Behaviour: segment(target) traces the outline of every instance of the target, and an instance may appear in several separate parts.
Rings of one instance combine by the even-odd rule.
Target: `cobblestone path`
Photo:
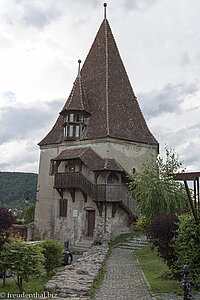
[[[94,299],[97,300],[103,300],[107,299],[112,300],[140,300],[157,299],[153,297],[147,282],[145,281],[142,270],[137,260],[132,251],[126,249],[114,248],[109,258],[106,263],[106,271],[105,278],[101,286]]]

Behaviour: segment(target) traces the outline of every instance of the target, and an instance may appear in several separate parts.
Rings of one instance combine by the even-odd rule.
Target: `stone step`
[[[128,240],[135,241],[142,241],[147,242],[148,241],[146,237],[140,238],[138,238],[134,237],[136,238],[133,237],[128,239]]]
[[[140,241],[128,240],[127,242],[131,243],[144,244],[148,244],[148,242],[146,241]]]
[[[92,246],[93,242],[93,240],[88,238],[88,239],[86,238],[84,239],[83,239],[80,241],[79,242],[77,245],[73,246],[73,250],[84,252],[84,251],[88,251],[88,249]]]
[[[140,245],[136,244],[132,245],[134,244],[123,243],[118,246],[123,246],[133,248],[131,247],[136,248],[142,248],[146,246],[147,245]]]
[[[148,245],[148,242],[146,237],[136,237],[134,238],[134,237],[127,240],[127,241],[116,246],[117,248],[126,249],[134,251],[135,250],[139,250]]]
[[[118,246],[117,248],[130,250],[133,251],[142,249],[144,247],[132,247],[122,246]]]
[[[146,244],[140,244],[134,243],[136,244],[132,243],[122,243],[121,245],[129,247],[144,247],[148,245]]]

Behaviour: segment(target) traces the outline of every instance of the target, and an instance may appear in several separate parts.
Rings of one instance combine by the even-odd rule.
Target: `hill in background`
[[[26,207],[30,205],[36,201],[37,180],[38,176],[37,174],[33,173],[10,172],[0,172],[0,206],[4,206],[10,209],[14,212],[15,212],[19,215],[24,209]],[[29,203],[25,203],[25,199],[29,198]]]

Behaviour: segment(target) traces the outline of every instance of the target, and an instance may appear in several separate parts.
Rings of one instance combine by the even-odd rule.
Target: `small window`
[[[69,127],[69,137],[73,137],[73,126],[71,124]]]
[[[66,125],[64,128],[64,136],[67,137],[68,135],[68,127]]]
[[[69,121],[72,122],[74,121],[74,114],[70,114],[70,116]]]
[[[60,217],[67,217],[67,200],[65,199],[60,199],[60,215],[59,213]]]
[[[79,126],[76,126],[76,137],[79,137]]]

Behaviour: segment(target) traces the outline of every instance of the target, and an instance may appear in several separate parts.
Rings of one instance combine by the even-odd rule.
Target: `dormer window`
[[[79,59],[78,75],[74,83],[72,90],[68,99],[64,107],[60,113],[64,118],[63,129],[64,127],[64,139],[69,140],[73,140],[80,139],[86,129],[88,125],[89,118],[92,114],[90,110],[86,94],[83,85],[81,77],[80,66],[81,61]]]
[[[82,112],[79,112],[75,113],[70,113],[65,117],[64,130],[64,138],[67,139],[76,139],[80,138],[83,133],[87,127],[89,118]]]

